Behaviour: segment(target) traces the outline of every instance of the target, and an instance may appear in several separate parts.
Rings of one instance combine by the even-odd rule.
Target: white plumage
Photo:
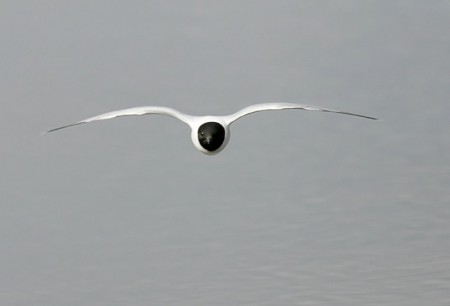
[[[191,129],[191,138],[196,148],[203,153],[210,155],[218,154],[227,145],[230,135],[229,126],[235,121],[240,118],[250,114],[262,111],[290,109],[296,109],[336,113],[355,116],[375,120],[376,118],[358,114],[330,109],[316,106],[278,102],[274,103],[267,103],[251,105],[233,114],[225,116],[194,116],[185,114],[171,108],[158,106],[149,106],[137,107],[114,111],[88,118],[75,123],[49,130],[47,133],[59,130],[65,128],[95,121],[110,119],[123,116],[130,116],[156,114],[171,116],[180,120],[188,125]]]

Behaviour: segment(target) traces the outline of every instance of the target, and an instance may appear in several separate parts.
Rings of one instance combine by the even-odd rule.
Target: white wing
[[[358,114],[336,110],[320,107],[318,106],[306,105],[289,103],[277,102],[269,103],[257,104],[249,106],[231,115],[225,117],[228,123],[230,124],[236,120],[242,117],[252,113],[263,111],[273,110],[294,109],[298,109],[316,111],[329,112],[349,115],[361,117],[374,120],[378,120],[376,118]]]
[[[157,106],[145,106],[143,107],[138,107],[120,110],[110,112],[96,116],[71,124],[49,130],[47,133],[73,126],[94,121],[110,119],[122,116],[142,115],[151,114],[158,114],[170,116],[174,117],[184,122],[189,125],[189,121],[191,116],[184,114],[176,110],[170,108]]]

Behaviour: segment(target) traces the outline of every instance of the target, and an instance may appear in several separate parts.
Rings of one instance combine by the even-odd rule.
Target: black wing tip
[[[360,115],[359,114],[360,117],[373,120],[380,120],[377,118],[368,116]]]
[[[83,123],[84,122],[79,122],[77,123],[71,124],[56,128],[52,129],[49,130],[41,133],[41,135],[44,135],[50,133],[66,128],[78,125]]]
[[[348,115],[359,117],[372,120],[378,120],[378,118],[364,115],[358,114],[347,112],[341,111],[325,110],[327,112],[332,112]]]
[[[354,114],[348,113],[346,113],[344,114],[351,115],[367,119],[374,120],[378,120],[378,118],[373,117],[364,115]]]

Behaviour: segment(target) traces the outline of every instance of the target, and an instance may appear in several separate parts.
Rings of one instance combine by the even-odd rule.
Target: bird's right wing
[[[46,132],[47,133],[73,126],[91,122],[96,121],[110,119],[123,116],[135,116],[151,114],[158,114],[170,116],[178,119],[184,122],[189,125],[189,121],[191,116],[184,114],[178,111],[167,107],[155,106],[145,106],[143,107],[138,107],[120,110],[110,112],[92,117],[85,119],[81,121],[60,127],[52,129]]]

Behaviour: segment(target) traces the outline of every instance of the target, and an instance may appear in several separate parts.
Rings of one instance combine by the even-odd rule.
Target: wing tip
[[[378,118],[370,116],[364,115],[348,112],[343,111],[339,111],[328,109],[323,109],[323,111],[328,112],[332,112],[347,115],[359,117],[372,120],[379,120]]]
[[[42,132],[40,135],[44,135],[50,133],[66,128],[78,125],[83,123],[85,122],[78,122],[76,123],[75,123],[67,125],[61,127],[55,128]]]
[[[369,116],[361,115],[359,115],[360,117],[373,120],[380,120],[378,118]]]

